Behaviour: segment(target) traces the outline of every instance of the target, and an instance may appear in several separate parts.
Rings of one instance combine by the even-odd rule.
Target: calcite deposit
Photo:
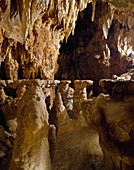
[[[95,170],[134,170],[134,164],[134,78],[134,41],[133,37],[134,31],[134,0],[30,0],[1,0],[0,3],[0,170]]]
[[[101,80],[100,84],[107,94],[105,94],[101,93],[100,95],[96,97],[95,101],[95,105],[92,110],[91,113],[91,118],[95,125],[99,133],[100,139],[100,144],[103,150],[106,160],[107,168],[108,166],[110,170],[110,165],[107,159],[109,155],[109,159],[111,157],[114,163],[115,168],[132,169],[134,168],[134,152],[133,148],[134,144],[133,136],[134,128],[134,116],[133,112],[134,98],[134,82],[132,81],[123,81],[117,80],[119,81],[107,80]]]
[[[57,70],[57,60],[59,52],[60,43],[65,36],[67,40],[71,32],[74,33],[75,21],[77,20],[78,12],[86,8],[87,4],[91,0],[78,1],[72,0],[74,1],[51,1],[47,0],[43,1],[31,1],[29,0],[25,2],[18,0],[8,0],[6,1],[1,1],[0,8],[0,33],[1,55],[1,59],[0,61],[2,70],[1,73],[1,77],[4,79],[10,79],[15,80],[19,78],[33,78],[52,79],[54,78],[54,74]]]
[[[132,2],[119,1],[116,3],[112,1],[105,3],[97,0],[95,10],[95,15],[94,22],[92,22],[92,6],[90,3],[87,8],[80,13],[78,18],[75,31],[75,35],[69,38],[68,44],[63,44],[61,50],[58,61],[59,65],[59,69],[56,75],[56,78],[69,79],[73,80],[78,79],[90,79],[95,81],[99,81],[100,79],[107,78],[111,78],[113,74],[120,75],[126,72],[133,67],[133,58],[134,52],[133,45],[134,47],[133,36],[133,11],[133,6]],[[129,20],[131,23],[129,26]],[[129,6],[131,9],[130,11]]]
[[[2,91],[1,96],[3,99],[0,104],[1,106],[1,113],[6,119],[6,128],[1,127],[0,140],[6,145],[1,147],[1,163],[0,168],[5,168],[14,170],[19,169],[29,170],[38,169],[42,170],[45,169],[49,170],[52,169],[56,169],[61,170],[64,166],[64,169],[78,169],[92,167],[92,163],[97,169],[104,168],[103,159],[103,154],[100,146],[99,145],[98,135],[96,131],[89,126],[89,119],[84,115],[85,109],[89,115],[88,107],[83,109],[82,106],[87,106],[88,99],[87,97],[86,86],[90,86],[94,83],[90,80],[75,81],[75,89],[74,89],[68,85],[72,82],[66,80],[59,82],[60,81],[40,80],[29,80],[7,81],[1,80],[0,83]],[[77,110],[76,103],[76,98],[80,107]],[[8,150],[10,150],[10,154],[9,156]],[[79,91],[78,95],[75,93]]]
[[[1,142],[1,168],[13,169],[22,169],[26,170],[41,169],[73,169],[93,169],[92,166],[99,170],[100,169],[111,169],[114,167],[120,168],[122,166],[128,168],[132,168],[134,164],[133,161],[134,157],[133,156],[133,120],[133,98],[134,84],[133,80],[106,80],[108,79],[99,81],[102,88],[102,93],[96,97],[88,97],[86,86],[93,86],[92,80],[74,80],[75,85],[74,89],[68,85],[72,82],[68,80],[57,81],[37,80],[0,81],[1,89],[1,116],[3,115],[6,119],[6,126],[1,128],[0,136]]]

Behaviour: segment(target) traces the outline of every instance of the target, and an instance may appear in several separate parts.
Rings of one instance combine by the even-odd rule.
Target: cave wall
[[[117,12],[112,9],[110,10],[107,3],[98,2],[96,5],[96,9],[94,22],[92,22],[92,6],[90,3],[85,10],[80,13],[78,19],[76,23],[76,27],[74,36],[70,36],[67,44],[63,43],[61,47],[61,52],[58,59],[59,69],[55,77],[58,79],[69,79],[73,80],[78,79],[91,79],[97,81],[103,78],[111,78],[114,74],[119,76],[124,73],[133,68],[133,40],[132,36],[133,28],[133,24],[131,28],[126,24],[122,23],[118,21],[116,16]],[[105,22],[111,22],[109,29],[104,27]],[[109,20],[104,22],[107,17]]]
[[[27,1],[30,3],[25,3],[17,1],[8,1],[1,1],[0,35],[1,45],[0,75],[1,79],[12,79],[14,80],[26,78],[54,79],[54,75],[56,74],[55,78],[60,79],[69,79],[73,80],[78,79],[92,79],[97,81],[102,78],[110,78],[114,74],[120,75],[132,67],[133,63],[133,41],[132,37],[133,31],[133,1],[128,2],[122,1],[116,3],[113,1],[99,1],[101,0],[91,2],[90,0],[65,2],[60,1],[50,2],[49,1],[43,2],[37,2]],[[68,39],[68,44],[64,43],[61,48],[59,56],[59,50],[61,41],[67,42]],[[57,63],[58,58],[59,68]],[[69,37],[70,33],[73,35]],[[96,73],[96,67],[98,71]],[[78,21],[76,21],[78,16]],[[83,9],[87,7],[87,9]]]
[[[54,75],[57,70],[57,60],[59,52],[60,44],[60,40],[61,42],[65,36],[66,40],[67,40],[70,33],[74,33],[75,21],[77,20],[78,12],[86,8],[87,4],[91,0],[79,1],[70,1],[72,2],[64,1],[41,1],[36,1],[27,0],[29,1],[11,0],[7,0],[0,2],[0,9],[1,7],[0,16],[0,42],[1,46],[0,51],[1,51],[0,66],[0,79],[10,79],[14,80],[26,78],[27,79],[29,78],[54,79]]]

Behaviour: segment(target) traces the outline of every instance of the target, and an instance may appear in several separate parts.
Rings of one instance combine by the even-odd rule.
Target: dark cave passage
[[[122,36],[122,38],[129,37],[129,33],[134,30],[132,30],[127,27],[125,27],[116,20],[113,20],[111,27],[108,34],[108,38],[106,40],[103,33],[101,20],[107,8],[107,4],[103,4],[103,6],[101,2],[98,2],[96,8],[95,21],[93,22],[91,21],[92,9],[92,4],[89,4],[85,10],[80,13],[77,21],[75,30],[74,35],[70,35],[70,36],[66,44],[65,40],[61,45],[59,58],[58,59],[59,69],[54,78],[59,80],[70,79],[72,82],[76,79],[84,80],[85,79],[90,79],[94,81],[97,86],[99,79],[105,79],[110,78],[114,75],[120,75],[124,73],[133,68],[133,63],[134,57],[132,53],[123,55],[119,50],[119,37]]]

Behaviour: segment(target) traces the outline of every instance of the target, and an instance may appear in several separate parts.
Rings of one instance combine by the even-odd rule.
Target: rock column
[[[45,97],[44,93],[42,89],[39,85],[31,84],[20,101],[18,105],[17,115],[18,123],[17,130],[16,134],[17,136],[15,140],[12,158],[10,165],[10,170],[15,170],[13,169],[20,170],[45,170],[43,169],[49,170],[51,169],[51,165],[49,153],[48,134],[48,113],[46,107],[45,101]]]

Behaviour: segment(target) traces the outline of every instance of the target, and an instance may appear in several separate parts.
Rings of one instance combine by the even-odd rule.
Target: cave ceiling
[[[107,39],[113,21],[118,21],[121,25],[130,29],[132,34],[133,30],[134,18],[134,1],[116,1],[108,0],[110,1],[102,0],[103,1],[97,0],[76,0],[67,0],[63,1],[59,0],[54,1],[50,0],[40,1],[37,0],[33,1],[29,0],[25,1],[15,0],[4,0],[0,2],[0,33],[1,55],[0,61],[1,63],[1,79],[33,78],[54,79],[54,75],[58,69],[57,61],[59,53],[60,44],[65,37],[67,43],[68,38],[70,34],[74,35],[76,23],[79,14],[86,8],[88,4],[91,4],[92,8],[90,8],[91,14],[90,18],[91,18],[90,22],[96,23],[98,28],[103,31],[102,39]],[[123,41],[120,33],[120,37],[118,34],[118,41],[122,41],[122,45],[126,40],[127,44],[125,48],[129,48],[129,54],[133,49],[133,43],[125,34]],[[110,58],[110,50],[107,42],[104,49],[99,49],[103,53],[103,58]],[[118,43],[119,52],[122,51],[122,47],[121,43]],[[100,55],[95,54],[96,57]],[[6,66],[8,69],[4,70]],[[130,33],[129,37],[131,37]],[[125,39],[129,39],[128,41]]]

